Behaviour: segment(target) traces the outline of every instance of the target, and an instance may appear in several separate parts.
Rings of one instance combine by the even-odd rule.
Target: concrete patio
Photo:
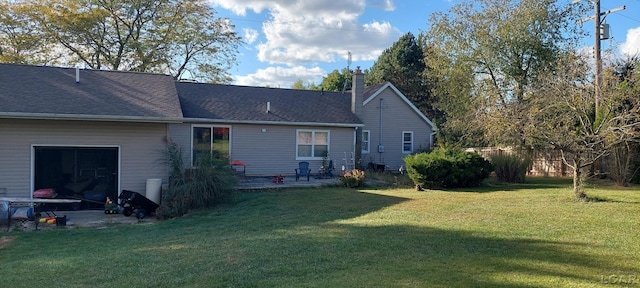
[[[86,228],[106,228],[110,226],[124,224],[148,224],[158,221],[154,216],[138,219],[133,215],[129,217],[126,217],[122,214],[105,214],[103,210],[79,210],[77,211],[56,211],[55,216],[62,217],[66,216],[66,225],[60,226],[55,224],[37,223],[37,230],[63,229]],[[11,223],[10,231],[36,231],[36,221],[22,220],[17,220],[13,219]],[[7,221],[3,220],[0,225],[0,231],[6,231]],[[47,217],[47,215],[43,215],[42,218]],[[50,216],[54,217],[51,213]]]
[[[37,230],[60,229],[89,228],[106,228],[114,225],[129,224],[151,224],[158,221],[154,216],[148,216],[142,219],[137,219],[134,214],[126,218],[122,213],[116,214],[105,214],[103,209],[94,209],[94,210],[60,211],[54,212],[58,216],[66,216],[67,221],[65,226],[56,226],[56,224],[38,223]],[[308,181],[304,179],[295,180],[295,176],[284,176],[283,183],[274,183],[273,177],[245,177],[239,179],[237,187],[238,191],[247,191],[266,190],[290,188],[319,187],[335,185],[339,183],[340,179],[339,177],[328,178],[324,179],[312,178]],[[22,221],[12,220],[10,231],[22,230],[23,231],[32,231],[36,230],[36,225],[35,221]],[[6,219],[0,225],[0,231],[6,231]]]
[[[275,177],[248,177],[240,178],[238,182],[238,190],[251,190],[274,189],[298,187],[298,188],[307,187],[318,187],[335,185],[339,183],[341,177],[325,178],[317,178],[311,177],[308,182],[305,178],[301,178],[297,181],[295,180],[295,176],[284,176],[283,183],[274,183],[273,178]]]

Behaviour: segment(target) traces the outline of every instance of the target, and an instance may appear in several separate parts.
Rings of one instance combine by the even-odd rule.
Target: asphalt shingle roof
[[[318,91],[271,88],[227,85],[180,82],[176,85],[185,118],[224,120],[254,122],[316,123],[321,124],[362,124],[362,121],[351,112],[351,93],[326,92]],[[270,102],[270,113],[267,113],[267,102]]]
[[[363,92],[363,100],[367,100],[370,97],[385,85],[387,83],[381,83],[383,84],[378,84],[370,86],[365,87],[364,91]]]
[[[80,81],[76,83],[76,69],[55,67],[8,64],[0,64],[0,117],[107,119],[120,119],[136,121],[207,121],[257,123],[272,123],[314,125],[360,126],[363,122],[351,112],[351,93],[330,92],[199,83],[176,82],[168,75],[130,72],[80,69]],[[374,91],[369,88],[365,90],[365,99]],[[271,104],[267,114],[267,102]]]
[[[116,71],[90,70],[80,69],[80,81],[76,84],[76,68],[68,68],[51,67],[5,64],[0,64],[0,113],[16,115],[24,114],[29,115],[63,115],[67,116],[82,115],[90,115],[108,118],[125,117],[129,119],[152,119],[183,118],[173,78],[167,75]]]

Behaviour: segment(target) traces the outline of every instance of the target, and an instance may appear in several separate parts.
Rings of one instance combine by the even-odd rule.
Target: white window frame
[[[414,132],[412,131],[402,131],[402,153],[405,154],[409,154],[413,153],[414,149]],[[408,141],[405,141],[405,134],[410,134],[410,138],[412,138]],[[410,144],[410,151],[406,150],[405,149],[405,144]]]
[[[362,133],[362,140],[361,138],[362,144],[362,153],[364,154],[368,154],[370,153],[371,135],[370,130],[363,130]],[[366,133],[366,138],[365,136]],[[366,146],[365,144],[366,142]]]
[[[322,160],[324,155],[313,155],[315,152],[315,146],[321,144],[316,144],[316,133],[327,133],[327,153],[330,153],[330,130],[303,129],[296,129],[296,135],[295,133],[296,141],[296,160]],[[299,132],[312,132],[312,138],[311,149],[312,157],[303,157],[299,156],[299,145],[307,145],[309,144],[299,142]]]
[[[191,157],[190,165],[194,168],[194,160],[195,155],[194,150],[194,128],[208,128],[211,130],[210,141],[211,145],[210,146],[210,151],[213,151],[214,147],[214,143],[213,139],[214,135],[214,128],[229,128],[229,150],[227,155],[230,160],[231,154],[232,128],[230,125],[209,125],[195,124],[191,125],[190,134],[190,151]]]

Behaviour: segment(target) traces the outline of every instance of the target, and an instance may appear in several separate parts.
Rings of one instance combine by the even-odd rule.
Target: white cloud
[[[243,37],[244,41],[248,44],[251,44],[256,41],[257,37],[258,39],[259,32],[253,29],[247,28],[243,28],[243,32],[244,36]]]
[[[578,49],[577,53],[583,57],[593,58],[594,56],[594,46],[583,46]]]
[[[225,9],[230,10],[236,15],[245,16],[247,10],[252,10],[256,13],[260,13],[263,9],[267,9],[270,5],[270,1],[256,0],[210,0],[211,4],[217,5]]]
[[[326,76],[327,72],[318,67],[308,68],[301,66],[297,66],[293,67],[270,67],[263,69],[258,69],[256,73],[245,76],[236,76],[234,84],[238,85],[253,86],[268,86],[276,88],[290,88],[296,81],[301,80],[305,83],[315,83],[322,79],[323,76]]]
[[[270,14],[270,20],[263,22],[262,31],[265,36],[265,42],[257,43],[258,57],[259,61],[271,64],[292,66],[305,65],[314,65],[321,62],[333,62],[347,58],[347,51],[351,51],[354,60],[374,60],[402,34],[397,28],[392,27],[390,23],[374,21],[364,24],[358,22],[360,16],[364,13],[366,0],[344,0],[340,1],[310,0],[303,1],[295,0],[210,0],[213,4],[232,11],[238,15],[246,15],[247,9],[259,13],[266,11]],[[381,3],[387,9],[395,9],[392,0],[385,0]]]
[[[371,5],[374,6],[379,7],[385,10],[386,11],[394,11],[396,7],[395,6],[393,2],[393,0],[385,0],[381,2],[377,1],[371,2]]]
[[[632,56],[640,54],[640,27],[635,28],[627,30],[626,40],[621,46],[620,48],[621,52],[629,56]]]

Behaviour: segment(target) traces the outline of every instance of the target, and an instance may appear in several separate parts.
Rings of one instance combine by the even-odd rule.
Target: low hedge
[[[470,152],[465,152],[459,149],[442,148],[431,151],[408,156],[404,159],[407,169],[407,173],[414,183],[416,185],[427,188],[443,188],[474,187],[480,185],[490,174],[493,170],[492,164],[476,153]]]

